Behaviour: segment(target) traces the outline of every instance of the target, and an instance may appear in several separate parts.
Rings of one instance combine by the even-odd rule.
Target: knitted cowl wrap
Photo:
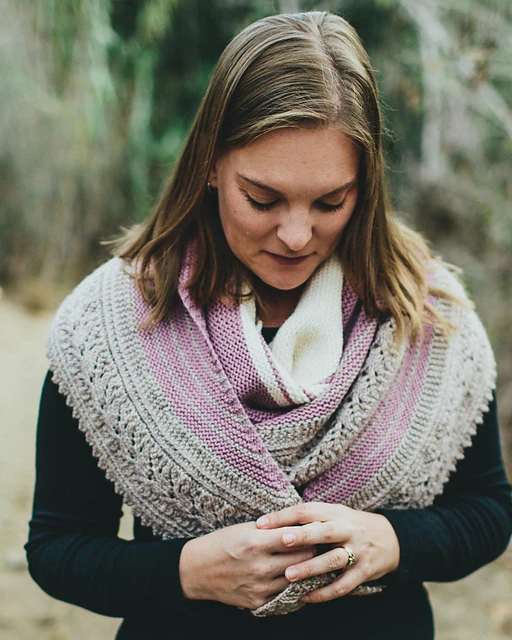
[[[50,367],[102,469],[137,517],[162,538],[195,537],[304,501],[340,503],[359,510],[423,508],[434,502],[483,418],[494,388],[495,364],[487,336],[475,312],[456,303],[431,297],[432,305],[456,328],[448,338],[427,325],[422,341],[395,343],[396,327],[393,319],[375,320],[366,315],[359,300],[345,282],[328,298],[341,308],[338,347],[339,361],[323,380],[308,380],[307,366],[294,378],[263,340],[245,305],[220,302],[205,310],[196,308],[185,287],[188,266],[184,267],[180,288],[181,303],[175,306],[169,318],[151,330],[141,328],[149,310],[122,260],[114,258],[85,279],[63,303],[52,324],[48,345]],[[292,612],[304,605],[299,599],[306,593],[335,579],[332,573],[290,584],[281,594],[252,613],[260,616]],[[462,299],[466,297],[461,286],[445,268],[432,264],[434,284]],[[299,352],[315,339],[316,320],[312,322],[307,307],[302,307],[300,323],[310,328],[298,336]],[[332,260],[317,271],[311,295],[326,296],[322,288],[332,273]],[[373,588],[365,585],[353,593],[369,593]]]

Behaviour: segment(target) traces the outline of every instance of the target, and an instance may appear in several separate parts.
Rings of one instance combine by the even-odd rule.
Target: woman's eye
[[[243,194],[252,207],[260,211],[267,211],[271,209],[278,201],[274,200],[270,202],[261,202],[253,198],[246,192]],[[317,202],[317,207],[321,210],[327,212],[333,212],[341,210],[345,206],[346,196],[343,200],[335,204],[331,204],[323,202]]]
[[[258,201],[254,199],[247,193],[244,193],[245,197],[252,207],[256,209],[261,211],[265,211],[269,210],[275,205],[277,201],[275,200],[267,203],[263,203]]]
[[[321,210],[328,212],[332,212],[341,210],[344,206],[346,201],[346,196],[343,200],[336,204],[330,204],[322,202],[318,202],[317,205]]]

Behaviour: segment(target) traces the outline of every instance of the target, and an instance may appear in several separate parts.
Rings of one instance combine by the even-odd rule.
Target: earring
[[[210,182],[208,180],[207,185],[207,191],[210,196],[216,192],[216,189],[212,186]]]

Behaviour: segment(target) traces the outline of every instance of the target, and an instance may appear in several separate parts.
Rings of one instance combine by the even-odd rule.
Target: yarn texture
[[[196,537],[233,524],[256,520],[260,515],[305,501],[340,503],[360,510],[424,508],[434,502],[470,441],[490,402],[495,382],[495,363],[486,333],[473,310],[447,300],[431,297],[430,303],[456,328],[448,338],[427,325],[422,341],[395,343],[396,329],[394,319],[370,319],[343,277],[335,258],[328,261],[314,274],[297,308],[268,347],[259,332],[253,303],[238,305],[221,301],[206,309],[197,309],[185,287],[190,264],[185,264],[180,282],[180,299],[169,317],[151,330],[141,328],[150,311],[124,262],[115,257],[86,278],[62,304],[49,331],[48,355],[53,376],[74,412],[99,464],[132,511],[161,538]],[[302,595],[335,579],[333,573],[292,584],[270,602],[252,613],[259,616],[288,613],[302,607]],[[432,265],[436,285],[462,299],[466,297],[460,284],[443,266]],[[368,584],[353,592],[363,594],[376,590]],[[316,352],[319,362],[306,363]]]

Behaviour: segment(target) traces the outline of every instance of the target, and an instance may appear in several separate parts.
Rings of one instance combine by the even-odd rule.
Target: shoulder
[[[475,311],[474,306],[461,280],[461,272],[457,268],[437,260],[431,260],[428,266],[428,277],[429,297],[428,301],[435,310],[452,328],[456,333],[469,323],[477,325],[485,332]]]
[[[439,292],[436,297],[438,297],[440,293],[444,293],[457,299],[464,303],[464,306],[471,306],[468,295],[461,279],[461,271],[453,266],[436,259],[431,259],[427,267],[428,280],[429,286],[435,291]]]
[[[431,297],[435,311],[448,322],[450,329],[446,335],[439,331],[434,339],[435,343],[444,349],[445,344],[447,358],[459,363],[459,369],[464,371],[464,376],[468,377],[473,376],[473,381],[476,386],[482,384],[487,387],[486,400],[490,399],[491,390],[495,388],[496,365],[492,347],[485,328],[474,307],[461,281],[458,270],[433,259],[429,273],[430,278],[429,283],[432,291]]]
[[[99,332],[106,327],[105,317],[112,315],[106,311],[114,305],[128,305],[133,296],[134,281],[127,270],[125,262],[119,258],[112,258],[89,275],[67,296],[58,309],[50,326],[47,347],[47,353],[51,362],[55,355],[70,346],[86,342],[94,333],[97,337]]]
[[[132,279],[126,269],[126,265],[122,259],[116,257],[110,260],[99,267],[84,279],[64,300],[59,307],[53,321],[52,326],[54,326],[60,322],[66,317],[73,316],[79,317],[85,310],[95,306],[102,300],[109,291],[123,283],[128,284]]]
[[[124,276],[128,277],[128,273],[126,264],[121,258],[115,257],[103,264],[82,280],[75,288],[65,299],[59,308],[58,313],[70,306],[79,302],[85,301],[86,299],[98,297],[102,293],[104,286],[113,281]]]

